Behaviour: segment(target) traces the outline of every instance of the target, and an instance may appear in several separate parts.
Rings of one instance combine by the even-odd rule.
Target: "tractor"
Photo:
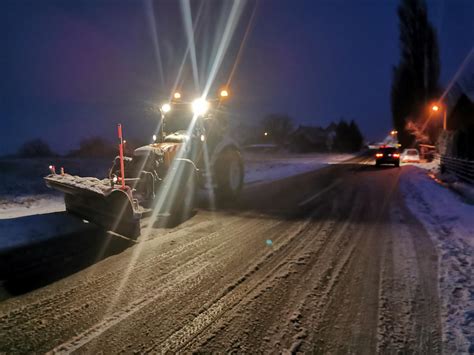
[[[244,176],[244,166],[239,146],[228,134],[228,113],[223,102],[228,95],[227,90],[222,90],[218,98],[207,100],[202,97],[190,102],[181,99],[181,93],[175,93],[172,99],[162,105],[159,109],[159,124],[152,143],[134,150],[132,156],[125,156],[122,126],[118,124],[119,154],[114,160],[106,178],[71,176],[62,169],[58,174],[54,166],[50,166],[50,174],[43,179],[48,187],[61,191],[65,194],[66,211],[110,231],[129,237],[137,237],[140,233],[140,220],[144,217],[150,216],[155,226],[173,226],[189,218],[196,206],[196,193],[199,188],[206,189],[218,204],[228,204],[237,199],[242,189]]]

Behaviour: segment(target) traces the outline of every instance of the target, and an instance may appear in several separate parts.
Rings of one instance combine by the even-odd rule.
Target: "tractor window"
[[[165,119],[164,126],[164,131],[169,134],[179,131],[187,131],[191,124],[193,118],[193,114],[189,112],[181,111],[175,111],[167,114]]]

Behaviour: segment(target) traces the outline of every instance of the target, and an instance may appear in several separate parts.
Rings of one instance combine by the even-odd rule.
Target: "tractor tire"
[[[244,170],[244,165],[240,153],[235,149],[227,149],[222,152],[216,162],[215,169],[215,177],[217,186],[216,189],[216,196],[219,202],[225,202],[234,201],[239,195],[243,186]]]
[[[171,168],[160,189],[158,201],[163,201],[161,205],[155,207],[168,216],[161,221],[157,221],[157,226],[164,227],[173,227],[187,220],[193,215],[196,202],[197,182],[197,178],[194,166],[190,163],[184,161]]]
[[[177,201],[174,201],[174,204],[170,212],[170,217],[168,223],[169,227],[172,227],[184,222],[192,217],[194,213],[196,202],[196,194],[197,190],[196,185],[196,174],[191,174],[186,180],[183,184],[183,193]]]

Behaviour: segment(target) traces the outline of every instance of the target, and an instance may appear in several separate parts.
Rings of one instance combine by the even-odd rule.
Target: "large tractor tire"
[[[170,169],[164,182],[160,188],[159,196],[156,202],[162,206],[156,206],[163,214],[168,216],[163,223],[158,221],[159,226],[173,227],[183,222],[192,217],[196,203],[197,179],[195,166],[189,161],[183,160]]]
[[[216,196],[219,202],[224,203],[231,202],[238,198],[243,185],[244,171],[244,165],[240,153],[235,149],[226,149],[221,153],[216,162],[215,167],[215,177],[217,186],[216,189]]]

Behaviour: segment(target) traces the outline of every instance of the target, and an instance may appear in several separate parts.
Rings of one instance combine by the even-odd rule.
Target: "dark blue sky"
[[[0,20],[1,46],[0,116],[2,124],[0,154],[12,153],[27,139],[43,137],[58,151],[64,152],[76,146],[81,138],[98,135],[114,139],[116,122],[123,122],[127,136],[148,137],[156,122],[150,112],[151,103],[161,102],[171,89],[187,45],[179,1],[164,0],[153,2],[163,77],[160,73],[149,20],[150,14],[146,1],[95,0],[85,1],[37,1],[13,0],[1,2]],[[390,101],[391,67],[398,62],[398,23],[396,12],[398,1],[381,0],[306,0],[262,0],[258,5],[254,23],[232,83],[234,119],[244,122],[256,122],[265,114],[273,112],[289,113],[297,123],[325,125],[340,118],[355,119],[368,139],[381,139],[391,127]],[[442,67],[441,80],[444,85],[453,75],[465,56],[474,45],[474,1],[468,0],[428,0],[429,15],[438,32]],[[216,47],[232,2],[206,2],[201,9],[201,20],[196,29],[197,65],[202,86],[207,77]],[[214,89],[228,77],[255,2],[248,0],[216,80]],[[183,88],[193,89],[191,65],[188,60],[184,73]],[[199,11],[199,2],[192,0],[193,17]]]

